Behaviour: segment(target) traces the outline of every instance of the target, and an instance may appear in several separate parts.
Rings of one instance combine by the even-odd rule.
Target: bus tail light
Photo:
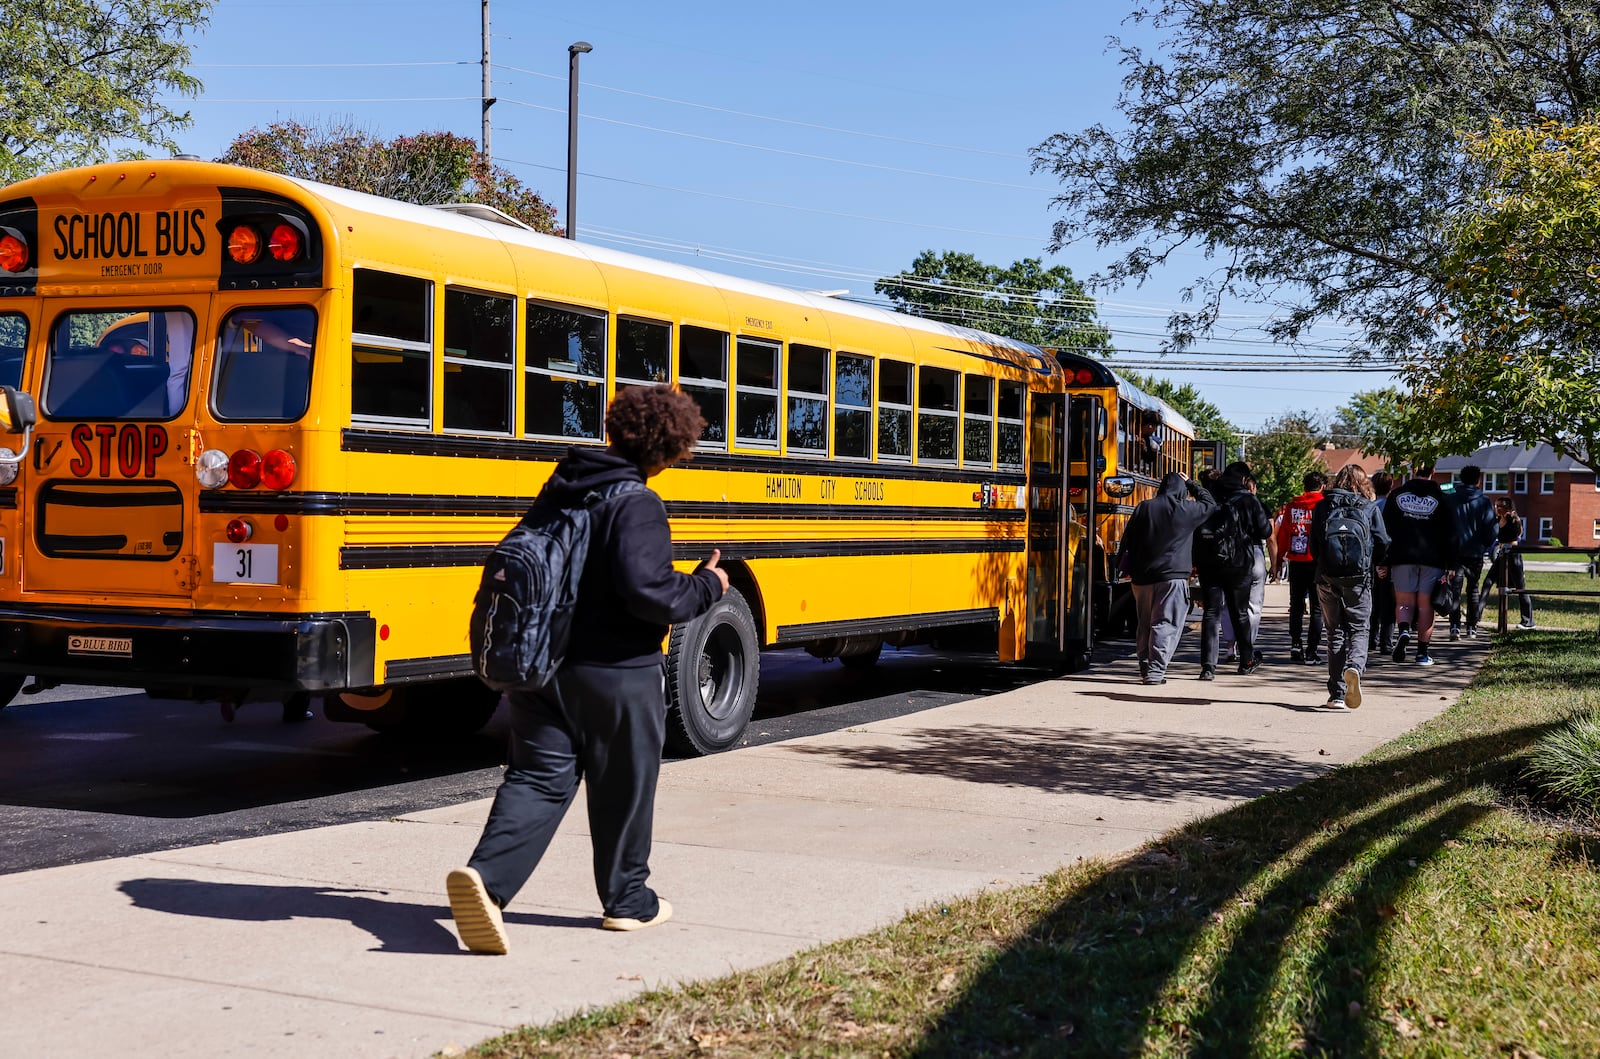
[[[227,252],[230,259],[239,264],[251,264],[260,258],[262,250],[262,239],[255,227],[247,223],[237,224],[227,235]]]
[[[248,489],[256,487],[261,482],[262,457],[251,449],[241,449],[234,452],[228,462],[228,480],[235,488]]]
[[[261,485],[270,490],[281,491],[288,488],[294,481],[297,471],[296,462],[290,454],[282,450],[274,449],[268,451],[262,458],[260,474]]]
[[[27,242],[20,235],[7,232],[0,236],[0,268],[11,273],[19,273],[28,269],[30,261],[30,249]]]
[[[1094,373],[1088,368],[1079,368],[1076,372],[1074,377],[1077,384],[1082,385],[1088,385],[1094,382]]]
[[[225,532],[228,542],[236,544],[243,543],[251,539],[253,535],[253,525],[247,520],[239,518],[228,521]]]
[[[281,223],[273,228],[268,243],[268,251],[273,259],[280,262],[293,262],[301,257],[302,241],[299,231],[289,224]]]
[[[9,486],[17,479],[20,468],[20,462],[16,458],[16,454],[10,447],[0,447],[0,458],[5,461],[0,463],[0,486]]]
[[[195,464],[197,480],[202,487],[210,489],[219,488],[229,481],[229,456],[220,449],[208,449],[203,452]]]

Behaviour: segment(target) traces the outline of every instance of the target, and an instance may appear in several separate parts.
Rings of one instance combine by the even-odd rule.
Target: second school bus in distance
[[[709,615],[673,629],[667,647],[671,742],[678,751],[711,752],[736,744],[753,709],[762,648],[794,646],[859,667],[872,664],[883,646],[978,633],[1000,658],[1082,663],[1090,646],[1087,509],[1066,502],[1070,417],[1104,430],[1108,411],[1093,393],[1071,399],[1059,360],[1037,348],[985,334],[539,235],[482,207],[426,208],[212,162],[162,161],[97,164],[0,189],[0,380],[37,396],[39,419],[29,457],[0,486],[0,702],[9,702],[27,680],[117,685],[203,701],[281,700],[295,717],[315,698],[332,718],[433,731],[477,729],[498,699],[471,677],[465,629],[481,563],[571,445],[603,445],[606,401],[625,386],[674,384],[696,399],[708,424],[693,460],[653,480],[671,516],[676,560],[685,570],[720,546],[734,588]],[[1098,496],[1104,473],[1078,465]]]

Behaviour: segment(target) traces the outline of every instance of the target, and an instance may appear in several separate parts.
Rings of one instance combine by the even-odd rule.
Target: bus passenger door
[[[1086,666],[1094,644],[1096,631],[1094,617],[1100,596],[1107,591],[1105,554],[1099,542],[1097,499],[1099,495],[1102,466],[1096,442],[1103,409],[1101,398],[1093,395],[1073,395],[1069,398],[1067,432],[1067,532],[1074,545],[1069,549],[1071,564],[1068,574],[1068,605],[1065,620],[1065,648],[1070,663],[1076,667]]]
[[[1064,394],[1032,393],[1029,415],[1028,442],[1027,605],[1027,658],[1059,662],[1067,652],[1068,554],[1070,508],[1066,493],[1066,398]]]

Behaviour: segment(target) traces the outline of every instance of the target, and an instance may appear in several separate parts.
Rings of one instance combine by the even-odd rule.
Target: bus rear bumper
[[[375,620],[363,614],[263,615],[228,615],[164,614],[100,608],[36,608],[0,604],[0,673],[24,674],[52,682],[135,687],[166,686],[279,693],[333,690],[370,685],[374,669]]]

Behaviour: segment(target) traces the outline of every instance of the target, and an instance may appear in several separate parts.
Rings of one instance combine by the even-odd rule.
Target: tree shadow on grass
[[[220,883],[178,878],[143,878],[124,881],[118,887],[137,907],[169,914],[258,923],[298,919],[327,919],[346,922],[372,935],[380,944],[368,951],[422,954],[464,954],[453,932],[443,924],[452,918],[448,906],[399,902],[382,898],[383,891],[329,887]],[[503,915],[507,924],[594,928],[599,926],[599,918],[508,912]]]
[[[1034,922],[1024,934],[995,957],[909,1053],[920,1056],[1035,1055],[1128,1055],[1163,1051],[1151,1035],[1165,1036],[1182,1055],[1237,1056],[1272,1051],[1351,1055],[1377,1054],[1388,1040],[1375,1036],[1368,985],[1378,974],[1379,945],[1396,904],[1414,883],[1419,866],[1492,810],[1462,795],[1519,767],[1520,755],[1555,724],[1528,725],[1342,769],[1311,783],[1243,805],[1170,834],[1159,850],[1103,870]],[[1259,1034],[1287,1008],[1302,1039],[1266,1044]],[[1279,988],[1287,960],[1295,961],[1297,979],[1317,985],[1310,995],[1284,997]]]

